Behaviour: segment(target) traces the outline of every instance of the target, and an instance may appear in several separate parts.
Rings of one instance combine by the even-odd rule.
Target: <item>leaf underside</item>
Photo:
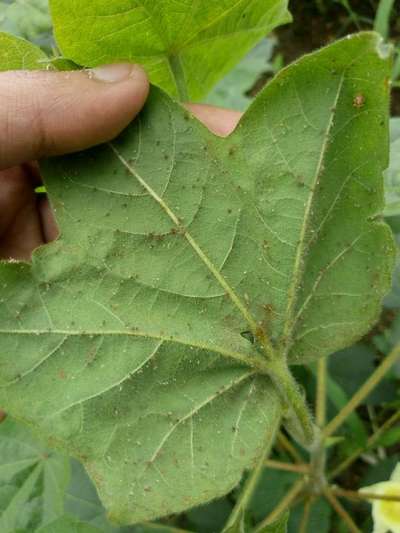
[[[306,363],[350,344],[368,330],[377,317],[383,295],[389,289],[394,253],[391,231],[379,218],[383,205],[382,173],[388,162],[388,79],[390,62],[375,34],[366,33],[338,42],[287,67],[261,93],[230,137],[216,138],[181,107],[158,89],[153,89],[143,113],[117,140],[87,152],[51,160],[42,165],[46,186],[63,235],[56,242],[36,250],[31,264],[0,264],[1,303],[0,310],[0,404],[12,414],[36,426],[57,446],[83,460],[113,520],[130,523],[180,511],[228,492],[274,436],[281,417],[280,398],[262,369],[265,359],[258,340],[269,337],[274,353],[294,363]]]
[[[179,92],[175,78],[175,70],[181,71],[187,85],[188,96],[191,100],[198,99],[207,94],[218,81],[259,41],[276,27],[291,20],[287,7],[288,0],[208,0],[204,2],[185,0],[178,3],[172,0],[119,0],[90,0],[51,0],[50,4],[57,42],[64,55],[82,65],[91,66],[123,60],[133,61],[144,65],[152,82],[174,96]]]

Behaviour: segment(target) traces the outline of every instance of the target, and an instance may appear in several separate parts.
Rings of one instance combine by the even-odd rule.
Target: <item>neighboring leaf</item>
[[[390,131],[391,143],[395,142],[400,139],[400,118],[391,118],[390,121]]]
[[[48,61],[47,57],[41,49],[27,41],[5,33],[0,33],[0,72],[9,70],[26,69],[32,70],[37,69],[45,69]]]
[[[102,531],[109,533],[113,533],[119,530],[114,528],[107,520],[104,508],[99,499],[97,493],[93,484],[86,473],[82,465],[77,461],[71,459],[71,478],[70,483],[65,492],[65,498],[64,509],[67,514],[73,516],[82,521],[98,528]]]
[[[381,34],[386,41],[389,37],[390,29],[390,21],[393,14],[394,16],[394,12],[393,8],[395,0],[379,0],[379,3],[375,18],[374,27],[375,31]]]
[[[388,429],[381,437],[380,437],[376,444],[376,446],[382,446],[387,448],[389,447],[398,445],[400,441],[400,426],[399,426]]]
[[[60,455],[47,449],[37,438],[32,436],[29,430],[18,424],[9,417],[0,426],[0,533],[13,533],[19,529],[34,531],[36,527],[50,522],[64,513],[64,492],[69,480],[69,463],[67,459]]]
[[[251,98],[245,94],[251,89],[262,74],[266,72],[272,72],[273,68],[270,62],[275,44],[274,39],[264,39],[219,83],[207,97],[205,103],[237,110],[244,111],[251,102]]]
[[[286,512],[275,522],[273,524],[266,526],[258,531],[260,532],[258,533],[287,533],[287,529],[289,517],[289,512]]]
[[[330,358],[329,365],[329,374],[344,391],[346,403],[358,390],[375,370],[377,354],[375,350],[370,347],[360,343],[336,353]],[[387,380],[383,380],[374,390],[371,394],[366,397],[363,404],[370,405],[378,405],[393,400],[396,396],[396,389],[395,384],[390,384]],[[393,336],[393,344],[391,348],[400,341],[400,331],[397,329],[397,336]],[[341,405],[335,404],[338,409],[343,408],[345,404]],[[400,327],[400,319],[396,322]]]
[[[276,506],[284,497],[298,478],[298,475],[290,472],[280,472],[276,470],[265,469],[249,506],[249,514],[254,522],[261,522],[265,517],[269,515]]]
[[[232,511],[233,505],[228,496],[211,502],[207,504],[188,511],[185,515],[188,529],[196,532],[201,531],[201,533],[213,533],[222,531]]]
[[[0,30],[8,32],[32,42],[44,49],[46,52],[50,52],[53,43],[52,36],[52,25],[48,8],[48,0],[16,0],[9,2],[4,2],[4,0],[0,0]]]
[[[291,508],[288,529],[288,533],[299,533],[300,530],[302,533],[328,533],[331,531],[333,510],[324,498],[319,498],[313,501],[310,511],[307,528],[303,530],[301,530],[301,524],[304,514],[304,501]]]
[[[232,512],[227,521],[221,533],[245,533],[246,527],[246,519],[247,512],[252,502],[265,470],[265,462],[271,450],[268,445],[257,461],[252,470],[247,476],[246,480],[240,488],[238,497]]]
[[[65,492],[64,508],[66,514],[73,516],[78,520],[95,527],[102,531],[102,533],[146,533],[146,527],[140,526],[133,528],[121,528],[110,523],[106,516],[106,512],[100,501],[96,490],[93,484],[81,463],[73,459],[71,461],[71,478],[70,483]]]
[[[400,459],[400,454],[396,453],[390,457],[379,462],[375,465],[370,465],[366,473],[363,477],[359,482],[359,487],[371,485],[380,482],[385,482],[390,478]]]
[[[386,201],[385,216],[391,216],[389,217],[400,215],[400,119],[391,119],[391,137],[390,160],[390,165],[385,174]]]
[[[178,3],[171,0],[115,0],[111,1],[99,0],[50,0],[57,42],[64,55],[81,65],[90,66],[122,60],[135,61],[145,66],[152,82],[176,97],[180,92],[178,85],[186,80],[188,97],[193,100],[201,98],[253,48],[255,44],[276,27],[291,20],[287,8],[288,0],[255,0],[250,3],[246,0],[210,0],[203,2],[184,0]]]
[[[281,417],[281,396],[271,384],[269,359],[299,363],[312,360],[344,347],[367,331],[378,315],[383,294],[389,289],[394,250],[390,229],[378,218],[383,206],[382,170],[387,166],[388,112],[389,94],[385,83],[391,63],[376,33],[356,35],[306,57],[280,73],[261,93],[228,139],[217,138],[160,90],[153,89],[141,117],[113,142],[86,152],[49,161],[42,167],[47,189],[63,235],[57,241],[36,251],[31,264],[0,263],[1,298],[4,305],[0,306],[1,366],[0,406],[36,426],[56,444],[84,462],[112,519],[128,524],[180,511],[227,493],[273,439]],[[354,101],[360,93],[364,97],[362,110]]]
[[[392,287],[390,293],[385,297],[384,302],[384,306],[392,310],[400,308],[400,240],[400,215],[394,216],[386,217],[386,221],[390,226],[393,232],[397,246],[398,253],[397,254],[396,267],[393,276],[392,283]]]
[[[56,520],[44,527],[38,529],[36,533],[101,533],[101,530],[94,527],[88,524],[83,523],[78,521],[74,518],[66,515]]]

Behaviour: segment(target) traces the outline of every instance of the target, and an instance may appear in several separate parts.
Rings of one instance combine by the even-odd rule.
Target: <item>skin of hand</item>
[[[24,71],[0,73],[0,176],[0,259],[29,260],[34,249],[57,238],[58,230],[51,208],[45,196],[36,194],[34,189],[42,184],[37,162],[42,157],[65,154],[85,149],[110,140],[118,135],[139,113],[147,98],[149,85],[146,75],[140,67],[126,63],[101,67],[87,71],[64,72]],[[190,111],[212,131],[217,135],[226,136],[235,128],[240,117],[238,112],[196,104],[187,104]]]

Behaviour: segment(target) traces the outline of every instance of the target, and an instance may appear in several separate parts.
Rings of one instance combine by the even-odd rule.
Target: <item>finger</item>
[[[67,153],[87,148],[111,139],[129,124],[142,107],[148,94],[149,86],[146,75],[140,67],[129,64],[118,64],[99,68],[88,71],[62,72],[34,71],[5,72],[0,74],[0,170],[45,156]]]
[[[39,200],[38,207],[43,231],[43,235],[45,243],[48,243],[53,241],[58,237],[59,233],[58,225],[57,225],[54,213],[46,196],[41,197]]]
[[[36,195],[32,186],[31,176],[24,171],[23,167],[15,167],[4,171],[0,172],[0,258],[9,259],[29,260],[32,251],[43,243],[43,238],[41,221],[37,210]]]
[[[240,112],[208,105],[198,104],[187,104],[187,108],[206,126],[214,133],[223,137],[229,135],[236,127],[242,115]]]

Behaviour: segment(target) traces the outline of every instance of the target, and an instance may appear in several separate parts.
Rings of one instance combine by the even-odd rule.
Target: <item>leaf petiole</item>
[[[180,102],[188,102],[189,98],[186,79],[182,64],[181,59],[179,55],[172,55],[168,57],[170,69],[175,82]]]
[[[287,364],[283,359],[279,358],[268,362],[268,372],[270,377],[278,391],[283,397],[285,402],[289,408],[289,415],[287,418],[292,421],[291,428],[293,435],[303,445],[308,446],[312,444],[315,438],[315,430],[311,414],[304,397],[299,386],[291,373]],[[300,426],[298,429],[296,426]]]

